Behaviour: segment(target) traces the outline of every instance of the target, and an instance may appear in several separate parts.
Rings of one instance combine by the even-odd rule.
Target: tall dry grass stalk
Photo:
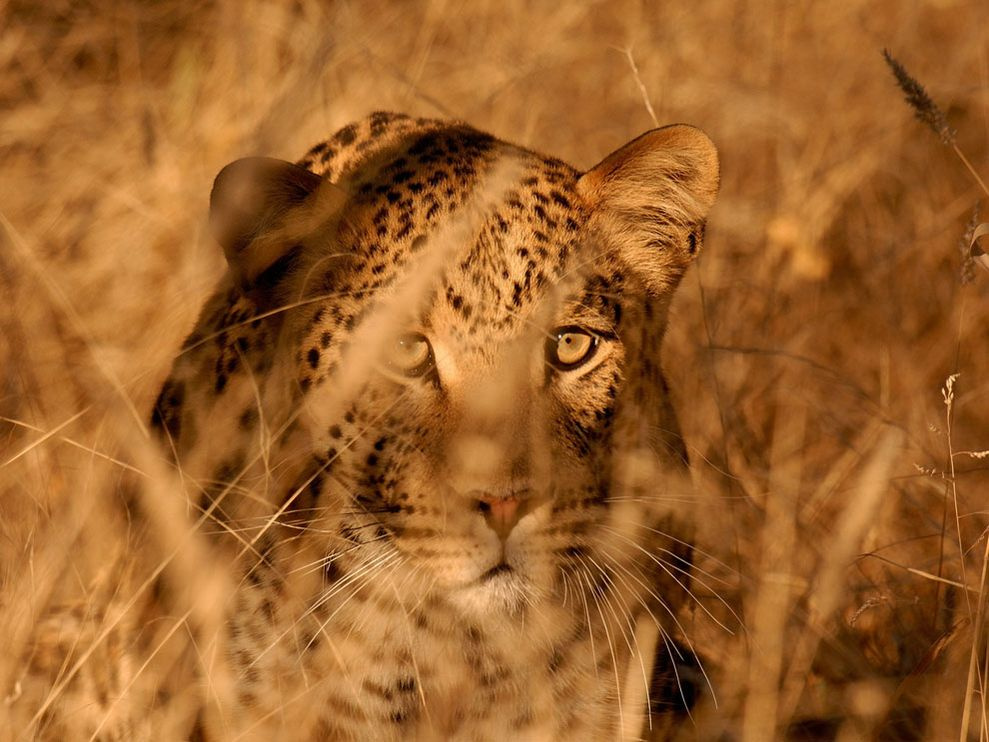
[[[187,507],[183,474],[169,469],[146,433],[149,405],[223,264],[205,229],[208,188],[219,167],[241,155],[265,154],[292,159],[343,123],[377,108],[456,118],[585,167],[652,124],[683,121],[703,127],[722,149],[723,190],[708,227],[705,253],[673,306],[665,360],[691,457],[697,499],[696,602],[679,618],[698,662],[682,660],[679,680],[699,695],[689,723],[670,732],[681,739],[986,739],[986,545],[989,425],[989,300],[984,273],[963,286],[954,246],[985,187],[970,177],[986,173],[989,96],[985,6],[976,2],[732,3],[418,3],[229,2],[14,2],[0,6],[0,631],[0,737],[31,737],[53,702],[127,652],[113,712],[93,721],[100,734],[136,734],[123,720],[165,692],[164,711],[142,721],[164,732],[187,719],[197,699],[183,681],[201,670],[218,709],[234,692],[222,666],[218,608],[234,586],[203,547],[204,515]],[[887,46],[923,76],[928,88],[912,88],[916,109],[964,160],[963,169],[911,121],[876,51]],[[148,623],[151,576],[164,575],[175,611]],[[153,539],[137,540],[129,511],[155,526]],[[54,625],[45,617],[67,605],[75,623]],[[115,643],[126,628],[138,637],[135,647]],[[948,404],[936,391],[955,373]],[[915,79],[895,65],[901,85]]]
[[[960,726],[960,737],[963,742],[972,732],[973,698],[981,699],[982,712],[978,730],[983,737],[987,734],[986,674],[979,671],[979,655],[985,640],[986,575],[989,570],[989,538],[985,532],[981,535],[986,541],[975,608],[967,588],[969,583],[963,558],[960,564],[961,582],[966,588],[964,595],[968,620],[972,628],[972,639],[965,694]],[[884,50],[883,55],[915,116],[937,134],[943,143],[951,147],[985,195],[989,196],[989,188],[958,145],[956,132],[948,125],[946,116],[923,87],[888,50]],[[948,451],[948,470],[945,475],[950,485],[959,550],[964,547],[958,498],[957,472],[955,462],[956,455],[951,438],[955,393],[954,388],[959,376],[955,373],[947,377],[942,393],[945,409],[946,440]],[[966,263],[977,261],[984,264],[978,240],[989,231],[989,223],[977,224],[978,207],[977,203],[963,241],[968,243]],[[989,457],[989,451],[963,452],[972,458],[979,459]],[[970,278],[964,265],[962,273],[962,281]],[[986,667],[989,668],[989,645],[986,650]]]

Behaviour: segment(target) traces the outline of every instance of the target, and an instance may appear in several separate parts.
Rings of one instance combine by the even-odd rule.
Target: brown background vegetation
[[[720,730],[752,740],[791,736],[958,738],[987,520],[988,460],[948,455],[948,432],[955,452],[989,449],[989,273],[963,284],[960,244],[981,191],[951,150],[913,118],[879,53],[886,46],[941,104],[975,170],[989,178],[989,4],[975,1],[748,2],[356,2],[276,1],[130,2],[0,2],[0,470],[0,624],[16,650],[0,660],[0,698],[12,698],[23,668],[17,659],[46,603],[71,595],[92,600],[108,552],[120,546],[126,525],[105,512],[102,492],[124,464],[142,469],[140,425],[179,345],[224,264],[205,231],[207,196],[215,172],[237,156],[264,154],[292,159],[351,119],[379,109],[454,118],[585,167],[655,123],[689,122],[706,130],[722,151],[723,182],[700,263],[686,278],[673,311],[665,357],[700,493],[699,594],[724,629],[696,608],[687,625],[714,685],[683,734],[710,740]],[[950,428],[941,388],[957,372]],[[973,587],[970,597],[936,578]],[[973,731],[984,701],[976,694]]]

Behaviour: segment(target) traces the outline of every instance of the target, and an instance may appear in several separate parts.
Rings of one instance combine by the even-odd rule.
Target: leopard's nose
[[[506,496],[499,496],[484,492],[476,493],[476,497],[478,510],[482,513],[488,525],[499,537],[503,541],[507,540],[510,533],[519,520],[528,510],[528,490],[521,490]]]

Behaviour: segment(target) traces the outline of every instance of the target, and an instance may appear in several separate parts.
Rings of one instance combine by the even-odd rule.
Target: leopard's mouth
[[[514,572],[514,570],[506,561],[502,561],[485,572],[477,579],[481,583],[488,582],[500,576]]]

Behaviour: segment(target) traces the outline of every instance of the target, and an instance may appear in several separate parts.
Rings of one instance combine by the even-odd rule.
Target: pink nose
[[[478,499],[479,509],[483,514],[489,526],[498,534],[501,539],[505,540],[521,516],[519,508],[520,498],[514,496],[504,497],[499,497],[483,494]]]

